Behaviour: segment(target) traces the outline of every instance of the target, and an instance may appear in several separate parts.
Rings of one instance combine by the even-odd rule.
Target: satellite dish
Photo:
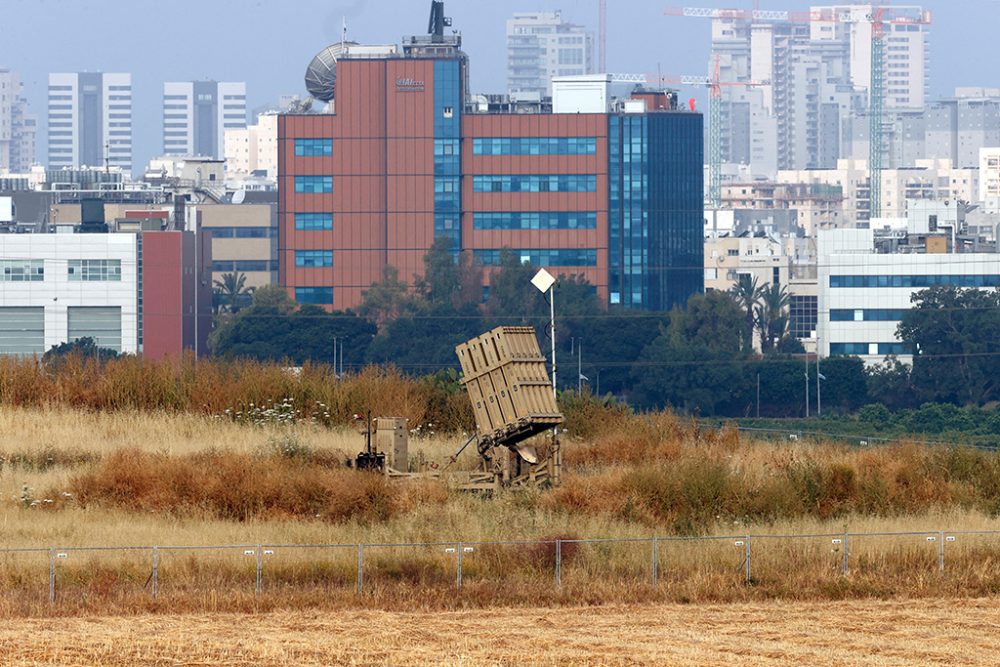
[[[244,203],[246,196],[246,189],[241,189],[233,193],[231,203],[234,204],[240,204]]]
[[[339,58],[346,54],[353,42],[344,42],[331,45],[319,52],[310,63],[305,74],[305,85],[311,96],[323,102],[330,102],[334,99],[336,79],[336,63]]]

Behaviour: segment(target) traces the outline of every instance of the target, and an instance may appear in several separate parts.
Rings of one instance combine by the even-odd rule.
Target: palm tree
[[[789,317],[787,313],[790,298],[785,287],[773,282],[764,288],[761,298],[761,305],[757,308],[758,320],[758,325],[761,337],[762,348],[764,352],[772,351],[785,334],[789,324]]]
[[[247,276],[243,273],[230,272],[222,275],[221,279],[214,281],[214,292],[221,302],[221,306],[233,315],[239,311],[252,295],[254,288],[245,286]]]
[[[759,305],[764,294],[765,287],[760,285],[756,277],[748,274],[742,274],[735,286],[729,290],[730,294],[745,313],[744,346],[744,352],[752,349],[753,334],[755,327],[755,312]]]

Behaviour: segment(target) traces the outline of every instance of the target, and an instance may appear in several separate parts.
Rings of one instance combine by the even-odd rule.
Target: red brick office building
[[[460,37],[432,35],[407,39],[401,48],[339,44],[325,51],[332,114],[284,114],[279,119],[279,279],[299,303],[312,303],[336,310],[358,306],[364,292],[391,264],[406,281],[423,272],[423,257],[436,238],[450,237],[455,249],[470,250],[483,266],[496,265],[503,248],[510,248],[525,261],[563,274],[583,274],[610,307],[666,309],[702,289],[702,116],[676,109],[675,97],[661,91],[636,94],[631,105],[617,105],[602,113],[553,113],[540,104],[532,111],[468,96],[466,57],[460,49]]]

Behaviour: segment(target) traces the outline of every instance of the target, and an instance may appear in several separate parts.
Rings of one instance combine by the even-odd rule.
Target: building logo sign
[[[396,80],[396,88],[397,92],[423,92],[425,89],[425,82],[421,80],[417,80],[409,78],[400,78]]]

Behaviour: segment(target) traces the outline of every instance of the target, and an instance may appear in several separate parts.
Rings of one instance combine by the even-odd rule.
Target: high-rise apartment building
[[[352,308],[391,265],[405,281],[424,274],[424,257],[436,239],[448,239],[455,250],[469,251],[487,276],[508,250],[521,262],[548,268],[552,273],[585,276],[608,307],[667,310],[702,290],[703,174],[703,116],[678,108],[676,95],[660,90],[636,91],[628,100],[611,100],[606,76],[581,77],[568,87],[573,104],[553,103],[562,113],[517,106],[512,100],[471,104],[466,81],[467,61],[459,37],[441,33],[404,40],[403,47],[338,44],[319,54],[310,68],[310,88],[334,103],[336,114],[283,114],[278,117],[279,279],[299,303],[319,304],[329,309]]]
[[[222,158],[225,152],[225,131],[231,129],[244,129],[247,125],[246,96],[246,84],[242,82],[195,81],[191,82],[168,82],[164,84],[163,103],[163,151],[165,155],[180,155]]]
[[[809,16],[815,17],[811,22],[755,20],[736,15],[713,19],[711,71],[718,65],[722,82],[754,82],[753,87],[725,86],[722,92],[722,161],[752,165],[755,175],[771,177],[776,169],[832,169],[842,155],[844,121],[864,114],[869,104],[871,81],[871,4],[812,7]],[[912,23],[893,24],[885,38],[884,107],[888,113],[922,109],[927,91],[927,27],[923,10],[915,6],[893,6],[895,14],[915,17]],[[830,21],[818,20],[827,15]]]
[[[16,173],[26,173],[35,162],[36,127],[37,123],[35,116],[29,113],[27,101],[22,97],[22,83],[18,73],[7,69],[0,69],[0,169]]]
[[[132,88],[131,75],[126,73],[57,73],[49,75],[48,100],[48,160],[50,168],[119,166],[126,171],[132,170]]]
[[[508,93],[535,92],[543,96],[551,94],[551,79],[555,76],[573,76],[593,73],[594,45],[593,34],[586,31],[584,27],[564,21],[560,12],[517,13],[507,23]]]
[[[278,156],[277,137],[278,114],[273,112],[259,114],[256,124],[242,129],[226,129],[225,134],[225,152],[226,168],[228,176],[258,174],[274,180],[277,176],[277,161]]]

